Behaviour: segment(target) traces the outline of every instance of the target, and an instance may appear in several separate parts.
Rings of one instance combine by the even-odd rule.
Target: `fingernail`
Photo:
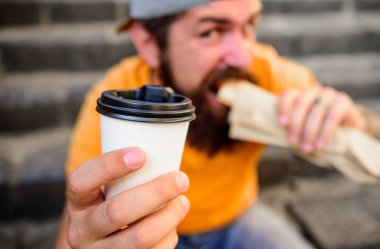
[[[303,151],[306,153],[308,153],[312,152],[313,148],[310,144],[305,144],[307,145],[303,145]]]
[[[183,192],[187,191],[187,190],[189,186],[189,179],[186,174],[182,172],[178,172],[178,174],[176,176],[176,182],[178,187],[181,192]]]
[[[288,118],[285,116],[281,116],[279,122],[280,120],[280,124],[284,126],[288,124]]]
[[[322,141],[318,141],[316,147],[320,150],[324,149],[324,142]]]
[[[188,209],[189,211],[190,206],[190,202],[189,202],[188,198],[182,195],[183,196],[179,196],[179,199],[182,204],[183,204],[187,211]]]
[[[290,135],[289,138],[289,142],[294,145],[298,144],[298,137],[295,135]]]
[[[143,152],[139,149],[135,148],[128,150],[124,156],[124,161],[127,166],[131,168],[136,168],[140,166],[143,162],[145,157]]]

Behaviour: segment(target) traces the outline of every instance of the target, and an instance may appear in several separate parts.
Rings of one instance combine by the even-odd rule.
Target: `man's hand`
[[[352,100],[347,94],[339,92],[329,87],[315,87],[305,90],[290,90],[283,93],[280,97],[277,108],[279,123],[287,129],[288,133],[288,140],[290,144],[297,146],[305,153],[311,153],[316,151],[325,149],[328,144],[332,141],[335,132],[338,127],[342,125],[356,128],[363,129],[365,125],[365,121],[359,110],[354,104]]]
[[[176,227],[189,211],[189,202],[182,194],[188,190],[189,180],[183,172],[173,172],[159,177],[154,180],[121,193],[106,201],[103,194],[102,186],[111,181],[134,171],[142,167],[145,161],[144,153],[138,148],[128,148],[105,154],[85,163],[72,172],[69,177],[67,199],[67,212],[69,217],[68,236],[68,242],[73,249],[81,248],[102,249],[106,248],[119,249],[136,248],[140,249],[147,248],[174,248],[178,241],[178,236],[176,232]]]

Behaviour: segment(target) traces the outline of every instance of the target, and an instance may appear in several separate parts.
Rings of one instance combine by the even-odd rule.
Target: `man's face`
[[[186,94],[190,94],[200,88],[203,81],[212,71],[220,71],[229,67],[240,69],[246,69],[252,64],[251,57],[251,50],[255,40],[255,36],[254,29],[258,21],[261,8],[261,4],[259,0],[219,0],[187,11],[185,15],[171,25],[169,34],[168,47],[166,53],[173,80],[177,88]]]
[[[161,68],[163,81],[173,87],[175,91],[191,97],[196,106],[198,119],[190,127],[189,135],[195,134],[194,141],[203,141],[204,137],[210,137],[211,143],[222,144],[227,141],[220,141],[220,133],[227,134],[228,126],[226,122],[227,110],[216,98],[216,92],[223,80],[227,78],[247,78],[242,72],[252,65],[252,47],[255,41],[255,27],[258,21],[261,8],[260,0],[217,0],[205,5],[189,10],[170,26],[167,49],[162,54]],[[209,135],[214,132],[214,136]],[[227,135],[224,135],[227,140]]]

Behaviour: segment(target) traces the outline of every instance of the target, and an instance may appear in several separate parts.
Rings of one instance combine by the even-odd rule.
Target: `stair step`
[[[39,24],[70,22],[68,23],[79,22],[106,21],[120,20],[127,12],[127,0],[122,1],[104,0],[95,0],[91,1],[85,0],[51,0],[47,1],[41,0],[2,0],[0,11],[0,26],[7,26]],[[336,11],[345,11],[347,4],[351,4],[351,8],[355,11],[380,9],[380,4],[375,0],[356,0],[352,1],[336,0],[263,0],[263,14],[288,13],[316,13]]]
[[[298,62],[310,68],[315,74],[317,78],[323,85],[327,85],[343,91],[347,93],[355,99],[363,98],[380,97],[380,53],[361,53],[359,54],[342,54],[318,55],[294,58]]]
[[[41,0],[2,0],[0,3],[0,26],[35,25],[33,24],[41,25],[59,23],[92,22],[121,20],[126,14],[128,9],[127,4],[128,0],[121,1],[105,0],[95,0],[91,1],[85,0],[51,0],[47,1]],[[316,13],[330,12],[361,11],[367,11],[380,10],[380,5],[379,1],[373,0],[355,0],[351,1],[337,0],[263,0],[263,14]]]
[[[343,248],[380,248],[380,237],[376,234],[380,227],[380,220],[373,217],[379,217],[380,213],[378,200],[380,191],[379,185],[360,185],[352,183],[339,181],[339,179],[330,179],[330,182],[326,182],[324,187],[320,182],[320,187],[311,189],[308,196],[298,197],[296,192],[292,202],[288,203],[287,208],[292,215],[293,219],[297,221],[306,235],[320,248],[332,249]],[[345,195],[336,198],[336,188],[340,189],[342,185],[348,188],[353,189],[351,193],[347,191]],[[308,185],[304,184],[295,184],[294,188],[298,193]]]
[[[46,219],[38,221],[24,220],[17,221],[12,223],[4,224],[0,224],[0,244],[2,247],[2,249],[27,248],[45,249],[49,249],[54,248],[54,244],[56,236],[59,226],[59,220],[57,216],[53,219]],[[42,212],[45,210],[39,210]]]
[[[0,115],[4,117],[0,123],[0,132],[12,132],[35,129],[45,127],[68,125],[72,124],[75,120],[84,96],[92,84],[101,79],[103,72],[39,72],[37,73],[11,74],[6,76],[2,81],[0,85]]]
[[[2,0],[0,11],[0,26],[7,26],[39,24],[42,25],[52,23],[71,22],[69,23],[78,22],[105,21],[116,20],[118,13],[126,12],[127,8],[127,1],[118,1],[118,2],[111,0],[94,0],[90,1],[86,0],[79,0],[75,1],[71,0],[51,0],[47,1],[43,0]]]
[[[379,185],[361,185],[348,180],[340,175],[333,175],[329,176],[316,178],[290,178],[285,183],[281,184],[272,185],[262,190],[260,194],[261,200],[268,205],[283,214],[298,227],[302,234],[308,238],[318,248],[330,249],[347,248],[366,249],[373,248],[380,248],[380,240],[376,233],[380,226],[379,220],[373,217],[379,217],[379,194],[380,189]]]
[[[318,12],[341,11],[344,5],[344,0],[323,0],[325,1],[315,0],[308,1],[302,0],[263,0],[263,14],[284,13],[313,13]]]
[[[127,34],[118,36],[114,33],[114,24],[106,23],[92,23],[94,24],[68,25],[57,25],[49,27],[30,27],[3,29],[0,33],[0,48],[2,52],[3,65],[6,71],[24,71],[47,70],[100,70],[118,62],[122,58],[135,53]]]
[[[65,189],[65,177],[64,166],[66,158],[67,147],[71,131],[71,127],[62,127],[60,128],[48,129],[25,133],[11,134],[4,134],[0,135],[0,173],[1,177],[0,186],[0,195],[3,205],[0,205],[0,220],[7,221],[14,219],[57,217],[59,216],[64,203]]]
[[[2,81],[0,88],[0,116],[4,117],[0,123],[0,132],[15,132],[20,131],[60,125],[69,125],[74,122],[79,109],[85,94],[92,84],[100,80],[102,76],[103,72],[99,71],[93,72],[43,72],[8,74]],[[380,53],[366,53],[362,54],[341,54],[299,57],[293,59],[312,69],[321,83],[345,92],[352,96],[355,100],[370,98],[375,98],[380,96]]]
[[[355,0],[355,6],[358,11],[367,10],[373,11],[374,10],[380,10],[380,1],[374,0]]]
[[[17,25],[28,25],[35,24],[39,23],[40,17],[40,8],[36,2],[27,1],[21,2],[15,1],[9,0],[11,1],[4,1],[0,2],[0,26]]]
[[[117,62],[122,58],[135,53],[128,34],[118,35],[114,32],[115,23],[87,23],[74,25],[63,24],[44,27],[7,28],[0,31],[0,48],[2,52],[3,66],[6,72],[19,71],[54,70],[101,70]],[[372,13],[366,12],[353,16],[337,14],[289,15],[276,16],[272,15],[265,16],[258,30],[258,38],[275,46],[282,55],[297,56],[309,54],[342,53],[358,52],[380,50],[380,17],[379,12]]]
[[[372,11],[376,10],[380,10],[380,2],[376,0],[353,0],[351,1],[341,0],[281,0],[263,0],[263,14],[294,13],[316,13],[338,11],[354,11],[354,12],[371,10]]]
[[[334,13],[312,14],[276,15],[269,15],[263,16],[261,23],[258,28],[258,39],[262,41],[273,45],[282,55],[291,56],[297,56],[315,54],[346,53],[354,53],[368,51],[380,51],[380,17],[379,12],[363,12],[356,14],[345,13],[339,14]]]
[[[64,166],[66,155],[66,148],[68,144],[71,132],[70,126],[61,127],[32,131],[32,132],[12,134],[0,134],[0,159],[2,162],[2,166],[0,169],[1,180],[0,185],[7,185],[11,186],[32,184],[36,182],[45,183],[60,181],[64,180]]]

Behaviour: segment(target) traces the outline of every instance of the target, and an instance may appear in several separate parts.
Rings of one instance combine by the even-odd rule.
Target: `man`
[[[261,4],[259,0],[189,0],[185,1],[167,0],[131,0],[130,19],[120,27],[121,31],[128,30],[138,53],[137,57],[128,58],[109,71],[103,81],[95,85],[85,100],[73,137],[67,166],[69,174],[67,203],[56,248],[103,248],[175,248],[178,241],[177,230],[180,236],[177,248],[257,248],[261,249],[298,248],[312,248],[281,219],[257,200],[258,185],[256,167],[264,145],[233,141],[228,138],[227,108],[218,101],[215,94],[222,83],[227,79],[247,79],[260,86],[279,95],[278,116],[279,122],[287,129],[290,142],[306,153],[323,150],[331,140],[335,129],[342,124],[362,128],[364,124],[363,118],[349,97],[330,88],[321,88],[308,70],[278,56],[271,47],[258,43],[255,38],[255,29],[260,18]],[[141,168],[147,156],[139,148],[126,148],[100,156],[99,116],[95,111],[96,100],[103,90],[119,88],[136,88],[147,83],[170,86],[177,92],[191,97],[197,109],[197,119],[191,124],[181,166],[183,172],[173,172],[114,197],[104,202],[102,186],[112,180]]]

